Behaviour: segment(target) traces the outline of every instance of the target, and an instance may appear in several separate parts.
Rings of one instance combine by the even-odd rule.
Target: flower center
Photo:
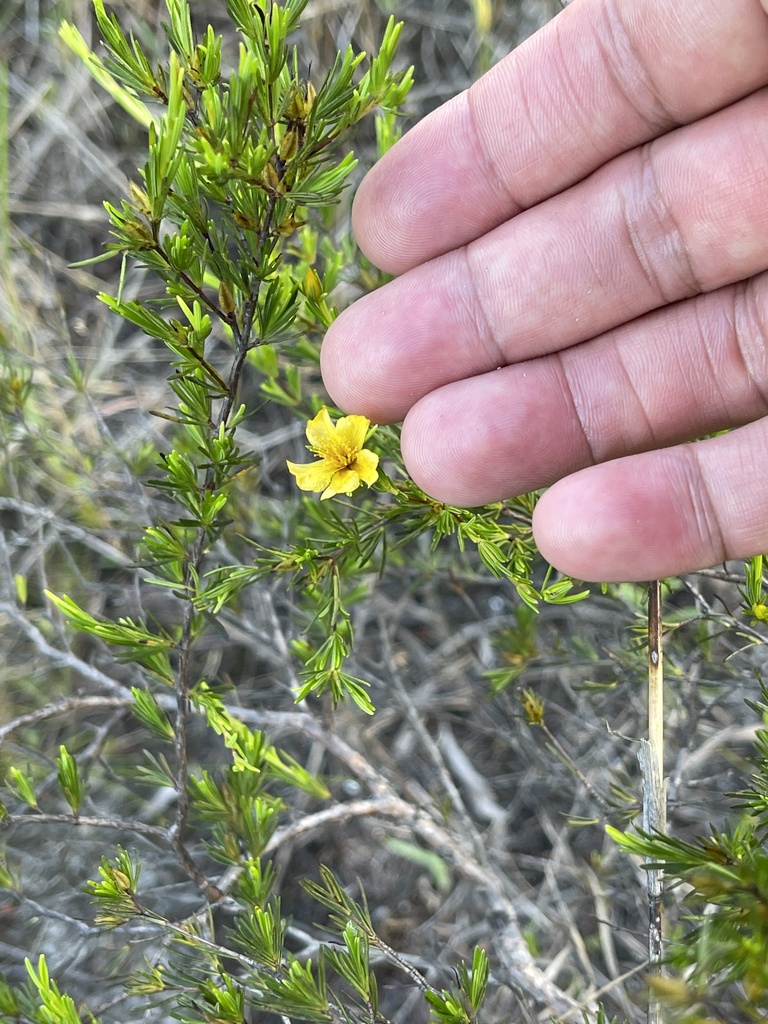
[[[314,449],[319,456],[337,470],[350,468],[354,463],[358,454],[357,448],[338,440],[334,440],[326,444],[320,445]]]

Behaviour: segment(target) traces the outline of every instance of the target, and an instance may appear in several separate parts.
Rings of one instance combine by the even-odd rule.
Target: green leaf
[[[114,860],[110,861],[102,856],[99,868],[99,879],[88,881],[86,887],[98,908],[96,923],[108,928],[116,927],[137,916],[151,916],[138,902],[137,895],[140,870],[139,862],[132,859],[125,849],[120,847]]]
[[[45,956],[40,954],[36,971],[29,958],[25,959],[25,966],[29,977],[37,993],[40,1003],[40,1018],[41,1024],[84,1024],[83,1018],[78,1014],[75,1004],[71,997],[61,992],[55,982],[50,979]],[[86,1011],[88,1024],[99,1024],[96,1018]]]
[[[233,936],[239,948],[268,970],[275,972],[279,971],[283,962],[286,923],[280,917],[280,899],[275,899],[267,908],[255,907],[249,915],[237,917]]]
[[[30,807],[34,809],[38,809],[38,804],[33,781],[15,766],[11,766],[6,777],[6,785],[15,795]]]
[[[84,633],[96,636],[110,644],[127,648],[131,659],[142,664],[162,680],[172,685],[174,679],[167,653],[176,646],[171,639],[149,632],[144,626],[134,623],[130,618],[121,618],[116,623],[96,619],[77,605],[73,600],[66,595],[57,596],[46,590],[46,596],[64,615],[73,627]]]
[[[168,741],[173,741],[175,735],[173,727],[167,715],[161,708],[153,694],[147,690],[133,686],[131,690],[134,700],[131,709],[134,715],[158,737]]]
[[[76,760],[69,752],[64,744],[59,747],[59,756],[56,761],[58,781],[63,794],[74,814],[78,814],[84,798],[84,792]]]
[[[98,83],[133,119],[147,129],[156,119],[147,106],[109,72],[100,59],[89,48],[85,40],[77,28],[67,21],[63,21],[59,29],[59,35],[62,40],[85,65],[93,77]]]

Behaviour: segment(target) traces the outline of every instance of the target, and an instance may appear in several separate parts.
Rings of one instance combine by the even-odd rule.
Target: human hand
[[[373,168],[358,190],[353,215],[358,242],[374,263],[400,277],[349,307],[331,327],[322,350],[322,370],[330,395],[340,407],[382,423],[403,418],[402,451],[412,478],[435,498],[464,506],[490,502],[551,484],[533,514],[534,536],[543,555],[564,572],[586,580],[636,580],[663,577],[768,549],[768,0],[578,0],[470,88],[424,119]],[[693,445],[685,441],[727,427],[740,428]]]

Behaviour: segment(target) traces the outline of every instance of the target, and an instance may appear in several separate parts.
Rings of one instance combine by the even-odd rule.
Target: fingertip
[[[401,433],[401,450],[406,468],[412,480],[432,498],[439,502],[462,506],[482,503],[467,486],[455,466],[462,465],[461,453],[457,453],[456,412],[446,403],[442,402],[440,392],[426,396],[405,415]],[[460,440],[466,441],[473,428],[464,422]]]
[[[396,147],[381,158],[366,175],[357,190],[352,204],[352,229],[355,240],[363,254],[377,267],[387,273],[398,274],[419,262],[419,251],[413,252],[412,238],[406,226],[412,214],[412,205],[409,201],[409,166],[407,160],[402,159]],[[403,146],[407,136],[397,144]],[[400,204],[394,201],[399,194]]]
[[[702,530],[702,518],[692,499],[694,490],[685,458],[680,458],[680,448],[640,454],[584,469],[560,480],[541,496],[533,515],[534,538],[542,556],[561,572],[578,579],[593,582],[635,582],[677,575],[718,561],[712,536]]]
[[[585,454],[569,418],[569,409],[560,404],[553,364],[541,361],[526,368],[508,367],[448,384],[424,396],[408,411],[403,424],[401,444],[405,464],[416,483],[437,500],[460,506],[479,506],[532,490],[583,464]]]
[[[628,523],[626,515],[613,513],[606,505],[607,500],[599,481],[592,479],[590,472],[585,470],[557,482],[540,497],[533,514],[532,524],[534,539],[543,558],[561,572],[576,579],[594,582],[629,581],[636,578],[635,564],[641,542]],[[602,508],[597,512],[597,502],[602,502]]]
[[[320,351],[320,369],[324,385],[332,401],[345,412],[364,415],[373,423],[389,423],[402,419],[413,400],[406,375],[400,371],[397,357],[396,324],[388,331],[388,306],[379,312],[379,293],[375,292],[362,298],[340,314],[327,330]]]
[[[328,329],[323,339],[320,354],[320,369],[324,386],[334,404],[345,412],[366,415],[370,419],[378,421],[371,413],[375,410],[365,401],[366,389],[360,373],[364,367],[355,343],[354,316],[349,310],[341,313]]]
[[[513,212],[495,179],[483,171],[471,133],[471,120],[466,93],[461,93],[435,110],[407,132],[370,170],[359,186],[352,208],[353,233],[362,251],[377,267],[389,273],[399,274],[462,245],[491,229]]]

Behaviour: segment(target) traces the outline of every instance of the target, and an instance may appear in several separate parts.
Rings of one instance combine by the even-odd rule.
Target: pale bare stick
[[[663,657],[661,591],[661,581],[655,580],[649,584],[648,624],[648,740],[642,740],[638,754],[643,784],[643,828],[646,833],[664,832],[666,827],[666,796],[664,776]],[[647,888],[649,913],[648,934],[648,949],[650,970],[653,975],[660,972],[663,949],[662,909],[663,889],[663,873],[657,869],[648,869],[647,874]],[[663,1024],[661,1004],[650,992],[647,1018],[648,1024]]]

